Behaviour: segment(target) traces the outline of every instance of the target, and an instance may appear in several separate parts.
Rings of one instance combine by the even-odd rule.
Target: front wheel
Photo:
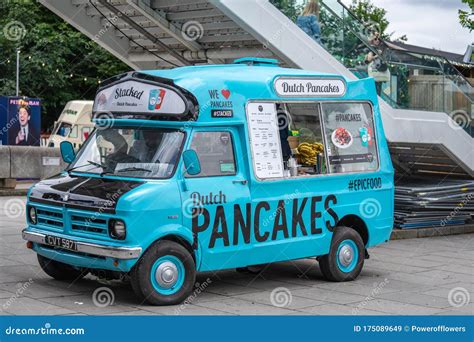
[[[319,259],[319,263],[322,274],[327,280],[339,282],[355,280],[361,272],[364,262],[365,256],[365,247],[361,237],[354,229],[347,227],[337,227],[332,239],[329,254],[323,256]]]
[[[138,298],[147,302],[153,305],[172,305],[181,303],[187,298],[193,289],[195,278],[195,263],[193,258],[189,251],[181,245],[171,241],[163,240],[157,242],[150,247],[134,268],[131,275],[131,279],[132,287]]]

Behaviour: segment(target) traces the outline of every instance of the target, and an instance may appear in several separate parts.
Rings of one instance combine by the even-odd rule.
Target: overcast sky
[[[406,34],[408,38],[408,44],[412,44],[429,48],[433,48],[461,54],[465,53],[467,45],[474,42],[474,32],[470,33],[468,29],[462,28],[458,19],[458,9],[463,8],[467,9],[467,5],[462,3],[461,0],[371,0],[377,6],[383,8],[387,11],[387,17],[390,23],[387,32],[395,32],[394,38]],[[352,0],[343,0],[344,3],[350,4]]]

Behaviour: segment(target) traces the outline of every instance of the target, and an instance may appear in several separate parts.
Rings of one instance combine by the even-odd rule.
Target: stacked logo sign
[[[164,100],[165,94],[166,94],[166,90],[162,89],[151,89],[149,93],[148,108],[150,111],[155,110],[159,110]]]

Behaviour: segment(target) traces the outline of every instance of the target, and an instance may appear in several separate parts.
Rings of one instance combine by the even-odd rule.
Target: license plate
[[[65,238],[58,237],[54,236],[46,236],[45,239],[46,244],[52,246],[61,248],[73,251],[77,251],[77,244],[75,241]]]

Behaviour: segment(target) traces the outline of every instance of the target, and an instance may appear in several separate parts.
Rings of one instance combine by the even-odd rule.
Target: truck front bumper
[[[77,252],[100,257],[105,257],[109,258],[125,260],[130,259],[135,259],[139,258],[142,252],[142,247],[115,247],[92,243],[88,243],[72,239],[76,244],[77,248]],[[50,246],[46,240],[46,234],[38,232],[29,231],[26,229],[22,231],[23,239],[37,244],[46,246]],[[55,235],[47,233],[49,235]]]

